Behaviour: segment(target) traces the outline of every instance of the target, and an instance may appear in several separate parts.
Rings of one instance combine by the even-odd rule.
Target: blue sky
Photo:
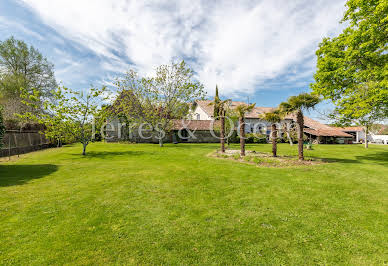
[[[151,74],[158,65],[167,64],[173,60],[185,59],[195,71],[199,80],[205,85],[208,95],[212,95],[217,83],[222,96],[236,100],[256,102],[257,106],[275,106],[292,95],[308,91],[315,69],[315,53],[318,44],[323,38],[338,34],[343,29],[339,22],[345,9],[343,0],[305,0],[219,1],[146,1],[134,1],[118,0],[114,1],[50,0],[1,0],[0,5],[0,41],[12,36],[23,40],[37,48],[55,65],[56,78],[66,86],[81,90],[94,85],[112,84],[113,79],[131,68],[145,75]],[[328,108],[328,104],[321,104],[320,109]]]

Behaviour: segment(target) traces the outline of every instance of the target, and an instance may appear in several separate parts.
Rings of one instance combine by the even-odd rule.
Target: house
[[[361,127],[355,126],[352,126],[348,127],[336,127],[336,129],[340,130],[348,134],[352,135],[352,141],[357,143],[366,141],[365,140],[365,132],[363,128]],[[370,137],[369,139],[368,137],[368,141],[371,141]]]
[[[366,135],[364,130],[363,127],[354,126],[348,127],[337,128],[344,132],[352,135],[353,137],[353,141],[357,143],[361,142],[365,143],[365,135]],[[371,133],[367,135],[367,138],[368,142],[375,143],[384,144],[388,144],[388,135],[379,134],[379,132],[371,132]],[[373,134],[376,133],[378,134]]]
[[[174,120],[171,132],[164,137],[163,142],[171,142],[176,143],[180,142],[205,143],[219,142],[218,132],[219,126],[219,121],[215,121],[213,115],[213,107],[211,100],[196,100],[192,105],[191,111],[186,119],[182,120]],[[305,124],[304,133],[311,141],[318,143],[352,143],[353,136],[339,129],[325,125],[304,115]],[[157,143],[158,140],[145,131],[143,132],[146,136],[139,135],[138,130],[130,130],[120,124],[120,119],[114,117],[109,120],[109,126],[106,131],[107,141],[114,142],[122,140],[137,142]],[[273,110],[276,108],[268,107],[254,107],[252,111],[248,112],[245,116],[245,133],[258,133],[267,135],[268,140],[270,133],[271,123],[258,118],[262,114]],[[229,109],[235,109],[237,106],[246,104],[247,103],[236,101],[230,101]],[[295,116],[291,115],[285,118],[283,122],[293,124],[296,120]],[[121,96],[120,100],[124,100]],[[224,122],[229,124],[229,121]]]
[[[306,116],[304,116],[304,126],[305,124],[304,133],[312,142],[328,144],[331,143],[350,143],[353,137],[352,135],[342,131],[343,130],[328,126]],[[274,110],[276,108],[268,107],[255,107],[253,110],[245,115],[245,120],[246,124],[245,129],[245,133],[264,133],[268,136],[270,133],[270,123],[259,118],[261,114]],[[193,105],[193,110],[191,114],[191,120],[213,120],[213,107],[211,104],[212,100],[197,100]],[[290,115],[285,117],[284,122],[291,123],[296,122],[296,116]],[[229,108],[234,109],[239,105],[246,104],[245,102],[231,101]]]

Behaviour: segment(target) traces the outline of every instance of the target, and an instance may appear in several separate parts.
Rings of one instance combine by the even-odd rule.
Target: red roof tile
[[[245,118],[258,118],[260,114],[262,114],[273,110],[276,108],[268,107],[255,107],[253,110],[245,115]],[[210,100],[197,100],[196,102],[209,116],[213,116],[213,111],[214,107],[210,104],[214,101]],[[234,110],[237,106],[242,105],[246,105],[246,103],[238,101],[232,101],[230,106],[229,107]]]
[[[205,130],[210,130],[214,128],[214,126],[220,125],[219,124],[220,122],[219,121],[207,120],[173,120],[173,130],[180,130],[184,129],[195,130],[200,130],[198,131]]]
[[[320,136],[346,137],[352,137],[352,135],[345,133],[344,130],[329,126],[321,123],[306,116],[304,116],[304,120],[305,126],[309,128],[304,130],[305,132],[313,135]],[[245,118],[259,118],[259,115],[273,110],[276,108],[268,107],[255,107],[252,111],[246,114]],[[209,104],[213,101],[209,100],[199,100],[195,102],[210,116],[214,115],[213,114],[213,106]],[[232,101],[230,107],[233,109],[240,105],[245,104],[244,102]],[[289,115],[285,118],[295,120],[296,122],[295,115]],[[201,126],[198,128],[209,128],[209,124],[203,127]],[[191,120],[194,121],[201,121],[201,120]],[[206,122],[202,122],[204,123],[204,126]],[[202,121],[206,121],[207,120],[202,120]]]
[[[335,127],[338,129],[342,131],[363,131],[363,128],[362,127],[352,126],[350,127]]]

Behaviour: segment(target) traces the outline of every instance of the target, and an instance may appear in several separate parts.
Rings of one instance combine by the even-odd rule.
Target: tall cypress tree
[[[220,99],[218,93],[218,87],[216,84],[216,90],[214,100],[214,106],[213,117],[216,119],[219,115],[219,104],[221,100]]]

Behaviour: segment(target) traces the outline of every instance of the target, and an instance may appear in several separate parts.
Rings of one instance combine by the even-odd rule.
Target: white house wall
[[[246,118],[245,121],[245,132],[248,133],[260,133],[269,134],[268,131],[270,131],[271,127],[271,124],[265,121],[258,118]]]
[[[192,111],[191,118],[193,120],[212,120],[212,117],[207,114],[198,104],[193,112]]]
[[[388,135],[371,135],[371,139],[372,138],[374,142],[379,140],[383,141],[384,144],[388,144]]]

